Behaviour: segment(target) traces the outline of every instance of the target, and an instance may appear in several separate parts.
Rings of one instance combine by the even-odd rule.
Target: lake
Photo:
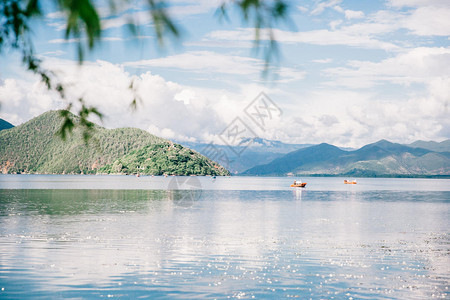
[[[450,179],[401,179],[357,178],[358,185],[345,185],[342,178],[301,177],[307,184],[305,189],[289,188],[294,178],[272,177],[183,177],[56,175],[0,175],[0,298],[149,298],[154,299],[219,298],[259,299],[263,298],[338,299],[422,299],[437,298],[450,299]]]

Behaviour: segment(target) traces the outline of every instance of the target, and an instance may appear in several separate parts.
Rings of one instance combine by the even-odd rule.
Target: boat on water
[[[291,184],[291,187],[299,187],[303,188],[305,187],[307,183],[304,183],[298,180],[295,180],[293,184]]]
[[[357,184],[356,180],[344,180],[344,184]]]

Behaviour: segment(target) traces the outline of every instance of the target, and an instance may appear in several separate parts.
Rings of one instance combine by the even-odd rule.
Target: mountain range
[[[77,128],[65,142],[56,134],[62,123],[59,111],[50,111],[16,127],[5,121],[0,123],[4,128],[0,133],[0,170],[4,173],[100,174],[204,175],[229,175],[228,169],[235,174],[265,176],[305,175],[318,176],[399,176],[403,177],[428,176],[450,176],[450,140],[440,142],[428,141],[419,141],[404,145],[382,140],[359,149],[341,148],[325,143],[316,145],[308,144],[289,144],[255,137],[242,142],[246,147],[187,142],[174,143],[136,128],[106,129],[95,124],[95,132],[89,145],[85,145],[81,130]],[[226,161],[217,156],[217,151],[225,155]],[[216,150],[211,153],[211,146]]]
[[[360,149],[337,147],[326,144],[319,145],[309,144],[289,144],[260,138],[245,139],[241,143],[249,146],[245,148],[237,146],[219,145],[212,145],[226,155],[227,160],[218,161],[233,173],[243,175],[290,175],[299,173],[305,175],[339,175],[382,176],[417,176],[448,175],[448,154],[450,150],[450,139],[441,142],[427,141],[419,141],[409,144],[396,144],[383,140]],[[214,160],[218,157],[210,151],[210,144],[190,142],[179,142],[182,144],[193,149]],[[408,157],[408,153],[414,155]]]
[[[332,175],[336,176],[340,175],[351,176],[429,176],[450,175],[450,152],[437,152],[429,149],[413,147],[394,143],[384,140],[375,143],[367,145],[357,150],[350,151],[346,151],[332,145],[324,143],[294,151],[274,160],[269,163],[256,166],[242,173],[244,175],[280,176],[287,175]]]
[[[163,175],[229,175],[228,171],[217,163],[190,149],[136,128],[105,129],[97,124],[93,135],[87,146],[82,136],[83,132],[78,126],[64,142],[56,132],[61,128],[62,120],[60,116],[60,111],[49,111],[19,126],[0,131],[0,169],[2,173],[30,173],[53,174],[95,174],[99,173]],[[76,116],[70,115],[77,122]]]

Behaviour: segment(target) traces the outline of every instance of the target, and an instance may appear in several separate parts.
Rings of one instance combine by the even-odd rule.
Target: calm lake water
[[[308,183],[305,189],[289,188],[293,178],[226,177],[166,177],[23,175],[0,175],[0,298],[101,298],[112,297],[135,298],[229,298],[374,299],[409,299],[450,298],[450,180],[430,179],[358,179],[357,185],[343,185],[343,178],[301,178]]]

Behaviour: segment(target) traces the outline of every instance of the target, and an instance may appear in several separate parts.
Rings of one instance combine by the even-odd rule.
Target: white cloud
[[[326,46],[329,45],[339,45],[362,48],[374,49],[393,50],[398,49],[397,45],[377,39],[374,35],[367,31],[361,30],[349,30],[349,27],[342,27],[337,30],[328,30],[324,29],[301,32],[293,32],[277,30],[276,33],[276,37],[278,41],[286,43],[303,43]]]
[[[150,8],[144,5],[142,7],[133,3],[123,2],[116,6],[115,11],[111,11],[110,7],[106,6],[96,6],[97,11],[101,19],[101,25],[103,30],[122,27],[131,24],[141,25],[146,26],[152,23]],[[176,19],[188,16],[198,15],[209,12],[210,10],[218,8],[221,4],[221,0],[171,0],[170,2],[171,6],[166,9],[169,16]],[[64,12],[59,11],[46,14],[46,17],[50,20],[47,24],[61,31],[66,29],[66,23],[62,21],[67,17]]]
[[[325,69],[330,78],[329,85],[318,89],[311,89],[308,93],[303,93],[301,98],[283,106],[283,110],[287,112],[270,137],[298,143],[311,143],[326,142],[344,146],[360,146],[382,139],[387,139],[394,142],[409,143],[415,140],[441,140],[449,138],[450,134],[450,66],[450,48],[428,48],[422,47],[399,53],[392,57],[375,62],[365,61],[351,61],[347,67]],[[384,94],[378,91],[397,90],[396,84],[407,86],[417,84],[411,92],[390,93]],[[297,95],[288,95],[287,99],[297,99]]]
[[[61,19],[65,18],[66,14],[64,12],[60,11],[56,11],[51,13],[46,14],[46,17],[50,19]]]
[[[55,51],[51,51],[40,53],[38,54],[41,56],[61,56],[67,54],[67,52],[61,50],[57,50]]]
[[[445,78],[450,77],[450,48],[428,48],[422,47],[412,49],[408,51],[400,53],[393,57],[385,59],[379,62],[363,61],[350,61],[347,67],[330,68],[325,70],[326,74],[332,78],[330,84],[352,88],[370,88],[381,83],[393,83],[405,85],[409,85],[413,83],[427,83],[435,78]]]
[[[81,41],[87,41],[87,38],[81,38],[83,39],[77,38],[70,38],[68,39],[53,39],[48,41],[48,43],[53,44],[65,44],[78,43]],[[124,39],[123,38],[115,37],[102,37],[100,40],[104,42],[115,42],[124,41]]]
[[[160,76],[148,72],[138,75],[132,75],[125,71],[123,66],[113,64],[103,61],[92,63],[86,62],[81,68],[74,62],[52,58],[47,58],[44,65],[50,68],[63,78],[69,100],[75,103],[78,98],[82,97],[88,105],[96,106],[105,116],[103,125],[107,127],[137,127],[168,138],[190,140],[195,139],[209,142],[216,135],[223,131],[229,121],[241,113],[248,99],[252,99],[257,94],[252,89],[249,96],[246,90],[233,93],[219,89],[198,88],[185,86],[166,80]],[[48,110],[62,108],[68,103],[59,100],[57,95],[46,90],[37,77],[33,77],[31,81],[26,80],[6,79],[0,86],[0,100],[2,104],[2,114],[9,121],[19,124]],[[133,112],[127,108],[133,98],[133,92],[128,88],[132,80],[140,99],[137,111]]]
[[[125,66],[144,67],[155,67],[174,68],[199,72],[214,72],[226,74],[246,75],[255,74],[259,72],[262,66],[261,61],[257,59],[244,57],[218,54],[218,53],[207,51],[194,51],[177,55],[169,56],[168,57],[124,63]]]
[[[338,10],[341,8],[337,5],[339,4],[343,1],[341,0],[328,0],[326,1],[322,1],[317,4],[311,12],[312,15],[318,15],[322,13],[325,9],[330,8],[334,8],[337,10]]]
[[[418,36],[450,36],[450,1],[421,1],[417,0],[391,1],[390,5],[395,9],[380,10],[366,16],[363,11],[344,10],[337,5],[340,1],[331,0],[318,3],[312,14],[320,14],[327,8],[332,8],[337,11],[344,13],[348,21],[344,24],[341,20],[334,20],[329,23],[331,30],[323,29],[296,32],[292,31],[274,30],[277,41],[284,43],[305,43],[317,45],[343,45],[362,48],[392,50],[398,50],[401,39],[396,43],[389,35],[405,28],[410,34]],[[206,35],[205,41],[224,41],[235,42],[252,41],[254,37],[253,29],[226,30],[214,31]],[[268,34],[263,32],[262,39],[268,39]],[[401,9],[404,5],[408,9]]]
[[[426,7],[422,7],[418,8],[410,15],[406,17],[401,21],[404,28],[409,29],[413,34],[421,36],[450,36],[450,7],[443,7],[439,8],[430,6]]]
[[[388,5],[396,9],[402,9],[402,12],[396,14],[395,22],[402,28],[406,28],[416,35],[423,36],[446,36],[450,35],[450,1],[444,0],[390,0]]]
[[[349,114],[359,125],[367,129],[371,136],[376,139],[384,138],[399,142],[411,142],[419,139],[432,140],[441,140],[448,137],[450,124],[449,113],[449,99],[447,95],[442,97],[443,90],[447,90],[450,83],[450,78],[444,79],[436,79],[432,81],[427,85],[428,95],[423,97],[411,97],[406,99],[394,101],[372,101],[371,105],[357,106],[353,106],[349,108]]]
[[[280,89],[268,89],[256,84],[241,83],[235,93],[220,89],[191,87],[166,80],[160,76],[148,72],[138,75],[129,74],[122,66],[102,61],[87,63],[80,68],[74,63],[53,58],[47,60],[47,66],[52,66],[60,75],[63,71],[68,94],[73,101],[82,95],[88,104],[98,107],[105,115],[104,125],[108,127],[138,127],[164,137],[173,139],[210,141],[225,128],[227,124],[237,116],[244,117],[243,110],[263,88],[283,111],[283,116],[263,131],[256,131],[259,136],[271,139],[280,139],[286,142],[311,143],[327,142],[345,146],[358,146],[384,138],[397,142],[410,142],[416,139],[438,140],[448,136],[450,123],[448,119],[449,111],[450,78],[434,67],[435,54],[447,52],[439,48],[427,51],[434,59],[422,58],[419,69],[396,71],[400,64],[420,60],[417,53],[397,57],[396,62],[381,61],[378,66],[366,66],[364,62],[357,64],[363,71],[347,77],[353,79],[366,76],[380,80],[385,76],[405,76],[417,72],[427,72],[427,76],[417,77],[425,82],[425,92],[418,96],[413,95],[391,100],[381,98],[371,91],[329,87],[314,89],[300,95]],[[6,79],[0,87],[0,100],[2,104],[2,116],[16,125],[49,109],[64,107],[65,103],[49,92],[35,78],[33,82]],[[141,99],[137,112],[133,113],[127,108],[133,96],[128,86],[132,80]],[[367,75],[366,68],[376,70]],[[383,64],[389,66],[381,72]],[[421,53],[428,53],[424,48]]]
[[[297,5],[299,6],[296,6],[299,11],[303,13],[304,13],[308,12],[308,8],[303,6]]]
[[[277,138],[287,142],[304,143],[315,143],[326,142],[341,146],[358,147],[384,138],[394,142],[407,143],[420,139],[425,140],[438,140],[448,139],[450,132],[449,106],[450,78],[437,78],[427,83],[424,96],[405,96],[399,99],[384,99],[370,91],[359,91],[329,88],[325,88],[302,95],[302,101],[293,101],[291,106],[282,108],[287,112],[273,131],[273,135],[267,138]]]
[[[144,25],[151,23],[150,13],[147,11],[135,11],[133,12],[125,13],[118,16],[106,18],[102,19],[101,24],[103,30],[122,27],[129,24]]]
[[[375,35],[373,31],[379,31],[381,28],[366,28],[367,30],[363,30],[364,28],[360,28],[358,29],[352,26],[346,26],[336,30],[328,30],[324,29],[300,32],[287,31],[274,29],[275,38],[278,42],[292,44],[305,43],[317,45],[340,45],[363,48],[375,49],[394,50],[399,48],[398,46],[392,43],[382,41],[374,37]],[[209,33],[206,37],[207,39],[216,40],[249,41],[254,40],[253,29],[249,28],[229,31],[216,31]],[[261,39],[268,39],[267,33],[263,32],[261,35]]]
[[[330,58],[325,58],[327,59],[320,59],[312,60],[312,62],[316,63],[325,64],[330,63],[334,60]]]
[[[333,20],[335,21],[331,21],[329,24],[330,27],[333,31],[336,30],[337,27],[342,24],[342,20]]]
[[[258,59],[233,55],[226,55],[208,51],[192,51],[181,54],[161,58],[124,63],[125,66],[145,68],[153,67],[170,68],[179,69],[191,72],[211,74],[220,74],[231,75],[248,76],[249,80],[256,81],[260,80],[260,75],[264,65],[264,61]],[[280,68],[273,71],[279,75],[279,81],[285,82],[303,79],[305,72],[289,68]]]
[[[0,93],[1,113],[6,120],[16,125],[18,125],[29,119],[51,109],[60,108],[64,107],[64,103],[56,97],[55,93],[49,92],[45,86],[38,79],[31,82],[27,80],[15,79],[10,78],[3,81],[0,85]]]
[[[388,0],[389,5],[395,7],[415,7],[432,6],[442,8],[440,7],[445,7],[450,8],[450,2],[446,0]]]
[[[348,19],[359,19],[364,17],[365,16],[364,12],[360,11],[349,10],[345,10],[344,12],[345,14],[345,18]]]
[[[227,49],[236,48],[245,48],[250,49],[254,48],[254,42],[249,40],[244,41],[222,40],[211,40],[207,38],[203,38],[201,41],[185,42],[183,44],[184,46],[189,47],[215,48]]]
[[[196,15],[206,13],[210,11],[215,11],[224,2],[221,0],[178,0],[171,2],[174,4],[178,3],[182,5],[175,5],[169,8],[168,12],[172,16],[176,17],[180,17]]]
[[[178,19],[183,17],[197,15],[206,13],[213,9],[217,9],[221,5],[221,0],[188,0],[176,1],[170,1],[171,6],[166,9],[169,16],[175,19]],[[102,28],[105,29],[118,28],[129,24],[146,25],[151,24],[152,20],[149,7],[148,9],[138,11],[134,10],[111,17],[106,17],[102,19]]]
[[[80,39],[78,38],[73,38],[69,39],[53,39],[48,41],[48,43],[53,44],[61,44],[76,43],[80,42]]]
[[[360,11],[347,2],[328,0],[297,7],[300,12],[310,12],[313,17],[303,14],[300,23],[310,21],[307,26],[299,26],[303,31],[274,30],[277,41],[290,45],[289,50],[307,51],[305,56],[293,56],[295,51],[286,52],[286,61],[294,66],[312,67],[311,77],[302,84],[291,84],[304,78],[306,73],[296,67],[282,67],[275,71],[283,85],[266,88],[267,94],[276,99],[284,112],[283,117],[264,132],[258,132],[262,137],[283,140],[287,142],[326,142],[349,146],[355,146],[385,138],[400,142],[409,142],[415,139],[441,139],[450,137],[450,125],[448,120],[450,64],[449,48],[439,47],[445,44],[450,33],[450,0],[392,0],[380,3],[386,7],[376,12]],[[49,59],[48,65],[59,69],[58,74],[64,74],[72,100],[83,95],[88,104],[97,106],[107,116],[104,125],[113,127],[124,126],[136,126],[167,138],[209,140],[222,131],[228,122],[241,114],[245,105],[263,89],[260,78],[264,60],[239,55],[241,48],[251,48],[254,37],[253,28],[238,28],[226,26],[233,29],[208,32],[200,41],[197,36],[208,30],[194,30],[185,43],[186,51],[181,54],[160,58],[132,61],[119,65],[104,62],[86,63],[80,70],[76,65],[63,60]],[[43,87],[34,76],[32,80],[15,76],[0,83],[1,113],[7,120],[17,124],[48,109],[53,109],[66,105]],[[221,1],[172,0],[171,15],[187,24],[191,18],[196,22],[203,18],[219,5]],[[118,28],[133,20],[145,25],[151,24],[149,14],[140,7],[128,7],[111,18],[102,12],[102,21],[105,28]],[[323,57],[311,56],[303,43],[326,46],[338,45],[352,47],[351,53],[358,53],[355,60],[349,61],[334,48]],[[133,96],[128,87],[132,78],[142,99],[137,112],[133,114],[126,110]],[[220,47],[220,53],[209,51],[193,51],[194,47]],[[62,30],[61,15],[55,14],[49,19]],[[50,45],[73,42],[78,40],[50,40]],[[321,19],[320,14],[329,12],[333,19]],[[128,68],[143,71],[134,75],[127,72]],[[154,73],[164,69],[165,79]],[[323,67],[322,78],[314,72]],[[111,40],[124,42],[129,39],[106,38]],[[380,49],[388,51],[367,51],[363,49]],[[261,39],[268,39],[263,31]],[[236,52],[230,55],[230,48]]]
[[[450,68],[450,48],[417,48],[377,62],[361,61],[351,61],[348,67],[333,68],[325,69],[330,78],[329,87],[324,87],[320,90],[313,90],[308,94],[303,96],[303,104],[298,107],[288,109],[297,116],[284,121],[280,128],[285,128],[284,132],[288,136],[294,137],[295,128],[299,128],[296,141],[305,142],[324,141],[346,146],[358,146],[384,138],[396,142],[407,143],[418,139],[431,140],[440,140],[448,138],[450,133]],[[415,87],[415,92],[384,95],[377,91],[396,90],[395,84],[407,86],[417,83],[422,86]],[[309,114],[301,114],[305,110]]]

